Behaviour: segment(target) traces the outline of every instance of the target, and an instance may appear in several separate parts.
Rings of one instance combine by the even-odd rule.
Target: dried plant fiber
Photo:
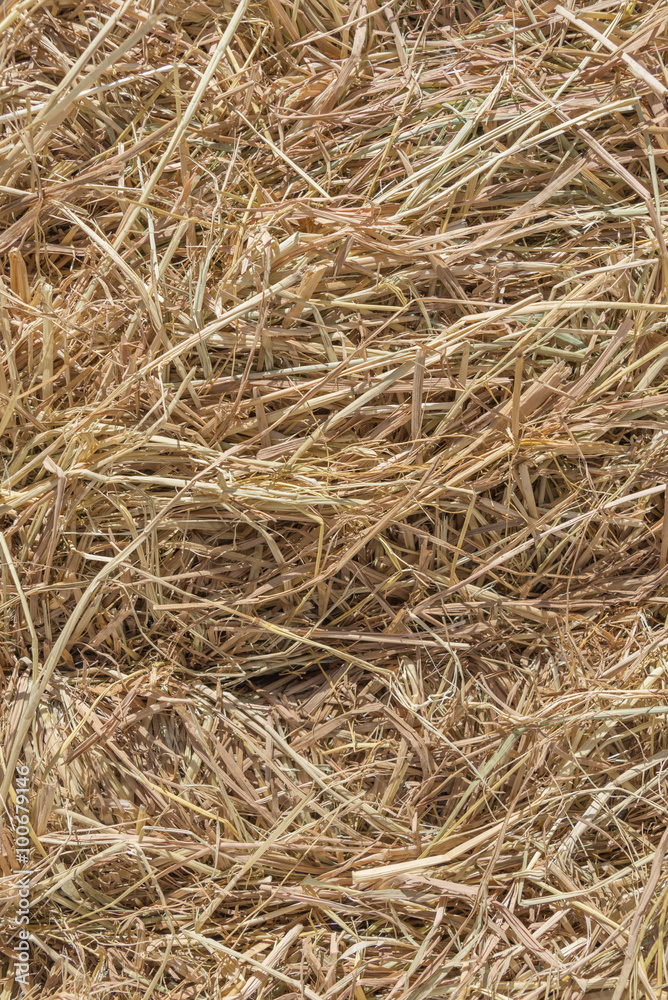
[[[233,1000],[668,1000],[668,518],[668,245],[668,2],[463,0],[7,0],[0,4],[0,920],[0,999]],[[30,882],[29,983],[16,980],[17,923],[23,877]],[[21,797],[16,768],[29,768],[30,864],[17,851]]]

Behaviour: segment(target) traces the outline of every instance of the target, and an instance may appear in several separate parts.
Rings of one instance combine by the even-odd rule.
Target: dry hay
[[[11,997],[18,865],[14,852],[15,762],[32,767],[31,996],[69,998],[303,997],[312,1000],[666,997],[666,630],[668,429],[667,252],[661,227],[668,171],[667,3],[604,1],[574,12],[555,3],[295,0],[232,3],[7,1],[0,9],[0,216],[2,675],[2,999]]]

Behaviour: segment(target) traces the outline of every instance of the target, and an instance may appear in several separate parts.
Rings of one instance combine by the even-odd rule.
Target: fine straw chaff
[[[29,880],[29,996],[38,998],[398,1000],[668,1000],[667,913],[668,627],[668,253],[662,219],[668,207],[668,2],[489,0],[123,0],[8,0],[0,5],[0,560],[1,1000],[19,995],[16,918]],[[30,801],[30,862],[17,850],[20,807]],[[29,791],[15,776],[29,767]]]

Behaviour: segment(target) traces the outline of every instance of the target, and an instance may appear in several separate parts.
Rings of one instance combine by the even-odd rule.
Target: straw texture
[[[661,218],[668,205],[668,4],[609,0],[587,5],[488,0],[272,0],[248,2],[9,0],[0,7],[0,613],[2,817],[0,967],[3,1000],[13,996],[14,923],[21,867],[15,854],[16,764],[31,767],[31,993],[35,998],[425,1000],[668,998],[666,848],[668,529],[664,506],[668,471],[668,255]]]

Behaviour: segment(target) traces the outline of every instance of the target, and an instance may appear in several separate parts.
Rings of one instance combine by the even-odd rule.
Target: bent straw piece
[[[657,96],[665,98],[668,94],[668,88],[658,80],[630,55],[620,49],[613,41],[602,34],[585,20],[576,16],[569,10],[558,3],[555,8],[555,12],[574,25],[594,38],[609,51],[618,56],[635,76],[649,87]]]

